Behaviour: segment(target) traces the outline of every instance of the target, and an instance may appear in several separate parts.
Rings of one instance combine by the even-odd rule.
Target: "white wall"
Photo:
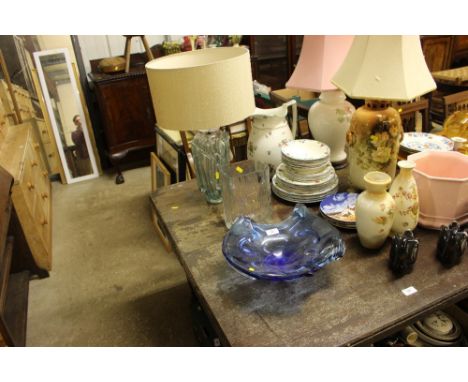
[[[56,49],[67,48],[72,62],[76,63],[76,60],[72,43],[70,35],[37,35],[38,40],[41,50],[52,50]]]
[[[108,57],[123,56],[125,48],[125,44],[126,38],[122,35],[79,35],[78,38],[85,67],[87,73],[91,72],[90,60],[93,60]],[[161,44],[165,40],[174,41],[182,40],[182,36],[146,35],[146,38],[150,47],[157,44]],[[144,52],[144,47],[139,37],[132,38],[131,53],[139,53]]]

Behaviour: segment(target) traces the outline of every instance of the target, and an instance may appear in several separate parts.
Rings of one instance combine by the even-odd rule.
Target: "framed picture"
[[[187,180],[187,170],[186,161],[187,163],[185,152],[182,144],[179,140],[175,140],[174,136],[169,136],[167,132],[163,130],[156,125],[155,127],[156,139],[156,155],[171,173],[171,182],[174,183],[181,182]]]
[[[151,191],[153,192],[160,188],[171,184],[171,173],[164,164],[158,157],[155,153],[151,153]]]
[[[161,160],[157,156],[155,153],[151,153],[151,191],[153,192],[160,188],[171,184],[171,174]],[[165,228],[161,225],[155,210],[154,205],[152,208],[152,219],[154,227],[167,251],[173,251],[167,234]]]

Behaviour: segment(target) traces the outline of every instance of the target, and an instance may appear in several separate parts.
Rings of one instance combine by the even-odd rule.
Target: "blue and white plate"
[[[407,132],[409,133],[404,133],[404,137],[400,145],[403,150],[412,153],[416,152],[420,152],[429,150],[448,151],[452,151],[454,144],[452,140],[445,137],[429,133],[419,132]]]
[[[355,214],[355,206],[358,195],[357,193],[350,193],[344,192],[327,196],[320,204],[320,211],[330,222],[339,226],[351,228],[355,226],[356,219]]]

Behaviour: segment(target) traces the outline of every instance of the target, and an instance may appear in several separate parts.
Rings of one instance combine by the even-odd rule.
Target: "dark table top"
[[[222,205],[209,205],[197,188],[196,181],[192,180],[161,188],[150,196],[162,225],[167,229],[173,246],[190,283],[211,321],[223,344],[235,346],[341,346],[370,344],[391,334],[424,315],[468,296],[468,261],[464,255],[460,264],[450,269],[444,267],[434,258],[438,232],[417,228],[415,234],[420,240],[419,254],[413,272],[397,279],[388,268],[390,240],[379,250],[369,251],[361,247],[355,231],[341,230],[347,249],[342,259],[327,266],[310,277],[288,282],[277,282],[254,280],[245,277],[230,267],[222,255],[221,246],[222,240],[227,231],[222,216]],[[286,204],[272,197],[272,206],[275,216],[279,219],[285,218],[293,208],[293,204]],[[338,171],[342,190],[346,187],[347,169]],[[401,291],[412,286],[418,291],[408,297]],[[319,204],[310,205],[310,211],[317,213]]]

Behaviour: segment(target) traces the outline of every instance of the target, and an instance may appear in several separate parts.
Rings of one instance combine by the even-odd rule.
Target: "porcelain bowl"
[[[409,155],[408,160],[416,162],[416,166],[413,171],[414,177],[416,181],[419,195],[420,207],[419,224],[425,227],[430,228],[439,229],[441,225],[447,225],[456,220],[460,225],[468,222],[468,156],[462,154],[458,152],[452,151],[445,152],[439,151],[426,151],[420,153]]]

